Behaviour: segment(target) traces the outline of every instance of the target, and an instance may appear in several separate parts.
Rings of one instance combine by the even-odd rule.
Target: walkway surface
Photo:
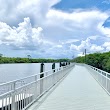
[[[63,81],[59,84],[51,94],[44,100],[42,101],[41,99],[39,102],[43,102],[39,105],[41,106],[37,106],[38,102],[35,103],[30,109],[31,110],[110,110],[110,97],[97,82],[91,75],[85,67],[83,66],[76,65]]]

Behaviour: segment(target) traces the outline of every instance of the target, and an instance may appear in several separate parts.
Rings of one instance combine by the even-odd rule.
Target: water
[[[29,63],[25,64],[27,63],[23,64],[25,63],[22,63],[18,64],[0,64],[0,83],[6,82],[14,80],[23,78],[29,76],[36,74],[38,74],[40,71],[40,63]],[[52,63],[45,63],[45,71],[51,70],[52,66]],[[57,64],[56,62],[56,68],[60,67],[59,66],[58,62]]]

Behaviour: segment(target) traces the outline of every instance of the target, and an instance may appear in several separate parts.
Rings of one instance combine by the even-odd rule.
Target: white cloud
[[[102,26],[103,27],[99,27],[99,31],[101,32],[103,36],[110,37],[110,28],[109,28]]]
[[[82,53],[79,53],[78,56],[86,56]]]
[[[81,41],[81,44],[79,46],[73,45],[75,44],[71,44],[70,49],[74,49],[78,51],[81,51],[85,49],[86,47],[86,49],[90,48],[91,45],[90,40],[88,37],[85,41]]]
[[[91,36],[87,38],[94,40],[95,40],[100,36]]]
[[[51,32],[54,33],[52,37],[56,37],[54,38],[59,39],[63,37],[63,39],[68,39],[68,35],[70,40],[70,38],[72,39],[76,39],[80,40],[80,39],[89,37],[90,36],[98,36],[96,35],[100,36],[105,35],[106,37],[106,32],[103,32],[107,30],[102,26],[105,21],[109,16],[109,14],[104,12],[102,12],[98,10],[73,10],[73,12],[71,13],[66,12],[58,10],[52,9],[51,8],[47,14],[46,24],[45,24],[47,28],[51,27]],[[56,29],[57,32],[53,31]],[[51,37],[50,35],[49,37]]]
[[[90,49],[91,53],[92,51],[95,52],[101,52],[105,49],[101,46],[98,46],[94,44],[93,44]]]
[[[104,48],[105,46],[106,51],[110,51],[110,42],[105,42],[103,45]]]
[[[62,45],[58,45],[55,47],[62,48]]]
[[[110,46],[110,42],[106,42],[102,45],[105,47]]]
[[[5,23],[0,22],[0,36],[1,44],[7,45],[13,47],[11,48],[23,49],[32,50],[36,50],[42,46],[48,45],[52,44],[48,42],[50,41],[43,40],[43,32],[42,34],[43,29],[40,27],[36,28],[32,28],[32,26],[30,22],[30,19],[28,18],[24,18],[24,22],[18,24],[20,25],[18,27],[14,27],[12,28],[8,25]]]
[[[60,25],[61,27],[63,26],[70,28],[75,27],[77,29],[85,29],[89,28],[90,30],[91,26],[95,27],[95,30],[99,24],[103,24],[104,21],[108,18],[108,14],[106,13],[104,13],[98,10],[81,10],[79,11],[75,10],[71,13],[64,12],[59,10],[55,10],[51,9],[47,14],[48,24],[53,25]],[[52,21],[53,19],[54,21],[54,22]]]
[[[59,43],[64,44],[69,44],[80,41],[77,39],[68,39]]]
[[[42,24],[43,19],[44,20],[47,13],[50,8],[57,3],[61,1],[59,0],[44,0],[46,1],[42,0],[15,0],[17,1],[13,0],[8,0],[10,1],[4,0],[0,0],[0,15],[3,17],[0,17],[0,21],[5,22],[10,25],[16,25],[20,22],[26,17],[30,17],[31,21],[32,19],[33,25],[37,25]]]
[[[92,39],[88,38],[84,41],[81,41],[81,44],[77,46],[73,44],[71,44],[70,49],[73,50],[77,50],[79,52],[79,56],[81,51],[82,52],[86,49],[87,49],[87,53],[98,52],[104,51],[104,47],[103,46],[99,46],[95,44],[93,44],[92,45],[91,40]]]

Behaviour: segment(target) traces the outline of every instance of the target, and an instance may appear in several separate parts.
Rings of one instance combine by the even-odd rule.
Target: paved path
[[[38,102],[37,102],[29,109],[32,110],[110,110],[110,97],[102,88],[97,82],[91,75],[85,67],[76,65],[73,69],[67,76],[56,88],[43,102],[41,98],[39,102],[42,102],[40,106],[39,107],[37,106]]]

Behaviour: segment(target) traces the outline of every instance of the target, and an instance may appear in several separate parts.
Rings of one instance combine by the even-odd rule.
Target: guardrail
[[[86,66],[91,73],[92,75],[99,83],[105,90],[110,96],[110,73],[104,71],[95,67],[88,65],[86,65]]]
[[[68,65],[64,67],[62,67],[48,71],[34,75],[18,80],[9,82],[8,83],[0,84],[0,110],[24,110],[32,104],[40,97],[52,87],[59,81],[71,70],[74,65],[75,64],[70,64],[72,65]],[[40,75],[43,74],[44,74],[44,77],[40,78]]]

